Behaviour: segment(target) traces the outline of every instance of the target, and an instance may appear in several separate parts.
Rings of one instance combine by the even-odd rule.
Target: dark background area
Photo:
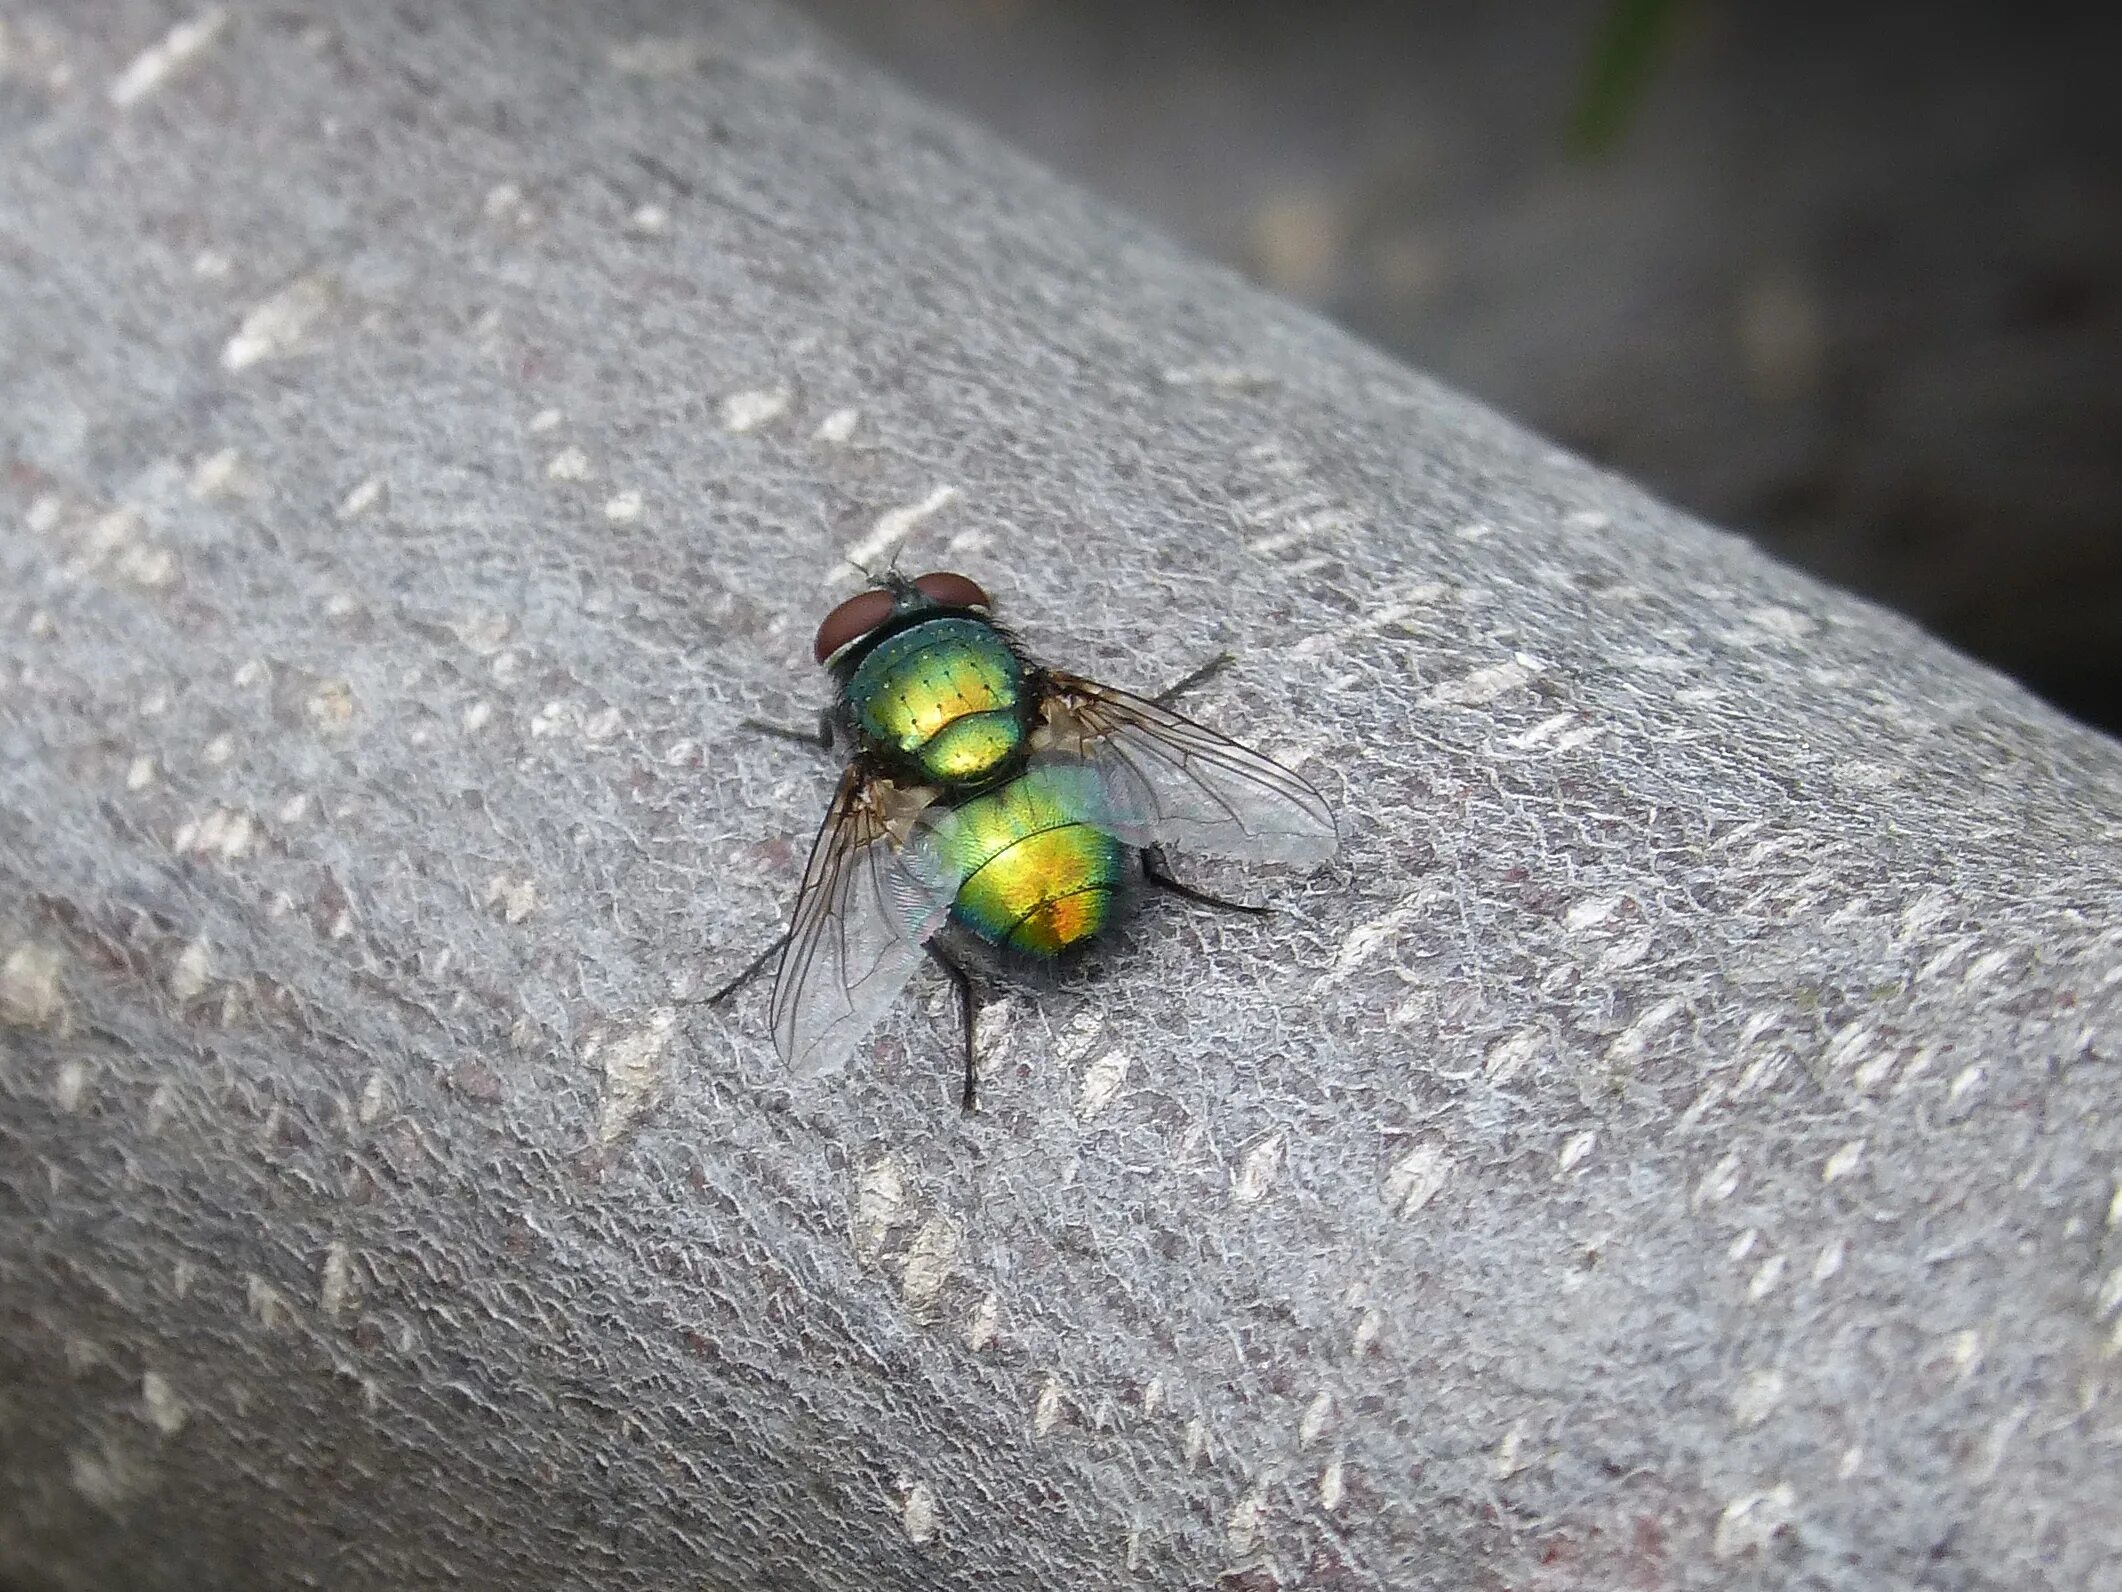
[[[1124,206],[1505,411],[1792,560],[1898,607],[2082,717],[2122,728],[2122,28],[2116,7],[1830,6],[1565,0],[1530,6],[1332,0],[800,0],[805,9],[908,81]]]

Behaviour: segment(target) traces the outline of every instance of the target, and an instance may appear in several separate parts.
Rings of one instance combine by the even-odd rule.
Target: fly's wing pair
[[[1151,701],[1076,675],[1047,671],[1046,739],[1056,753],[1083,759],[1102,775],[1116,835],[1134,847],[1167,844],[1184,851],[1242,860],[1304,863],[1325,861],[1336,852],[1339,838],[1330,806],[1309,783],[1260,754]]]
[[[813,1075],[840,1067],[910,978],[927,941],[943,926],[962,879],[941,860],[952,850],[921,833],[935,815],[932,792],[901,792],[857,763],[844,774],[811,853],[775,979],[771,1010],[776,1045],[785,1063],[798,1075]],[[1038,756],[1079,761],[1096,774],[1102,797],[1100,819],[1129,846],[1161,845],[1240,860],[1316,862],[1332,857],[1339,841],[1330,807],[1308,783],[1265,757],[1152,702],[1080,677],[1048,672]]]
[[[816,1075],[840,1067],[910,978],[926,942],[942,925],[960,881],[918,872],[895,835],[891,801],[903,803],[902,822],[925,803],[903,795],[856,763],[844,773],[812,849],[774,981],[770,1010],[775,1043],[784,1063],[799,1075]]]

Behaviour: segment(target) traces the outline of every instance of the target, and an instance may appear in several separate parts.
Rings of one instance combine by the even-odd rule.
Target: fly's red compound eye
[[[945,607],[985,608],[990,606],[990,600],[982,588],[968,577],[953,572],[937,571],[921,575],[914,582],[915,587],[933,602]]]
[[[891,592],[879,589],[869,589],[856,594],[841,603],[830,612],[819,628],[814,645],[815,659],[822,664],[843,648],[865,635],[892,616],[895,606]]]

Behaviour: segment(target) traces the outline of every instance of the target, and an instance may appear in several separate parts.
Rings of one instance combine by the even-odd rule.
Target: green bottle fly
[[[1103,935],[1118,921],[1136,878],[1207,906],[1237,907],[1177,882],[1165,868],[1164,845],[1238,859],[1318,863],[1339,844],[1331,809],[1307,782],[1265,757],[1169,710],[1169,697],[1220,665],[1213,664],[1155,701],[1033,663],[989,616],[988,595],[967,576],[937,571],[909,580],[892,573],[835,607],[820,626],[813,649],[840,687],[825,740],[852,753],[810,855],[790,927],[780,944],[771,1009],[776,1047],[795,1072],[814,1073],[842,1064],[928,953],[956,980],[965,1009],[965,1106],[974,1102],[973,992],[955,953],[980,947],[1021,963],[1054,964]],[[745,973],[711,998],[721,1001],[743,985]]]

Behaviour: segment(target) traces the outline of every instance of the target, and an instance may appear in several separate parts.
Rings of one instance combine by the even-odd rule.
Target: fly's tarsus
[[[1175,878],[1169,871],[1168,862],[1160,846],[1142,850],[1141,859],[1144,876],[1150,884],[1191,902],[1217,909],[1234,911],[1255,916],[1269,916],[1273,910],[1270,906],[1229,900],[1192,887]]]
[[[1235,663],[1235,657],[1227,651],[1216,655],[1152,699],[1158,706],[1169,707],[1173,701],[1218,675]]]

